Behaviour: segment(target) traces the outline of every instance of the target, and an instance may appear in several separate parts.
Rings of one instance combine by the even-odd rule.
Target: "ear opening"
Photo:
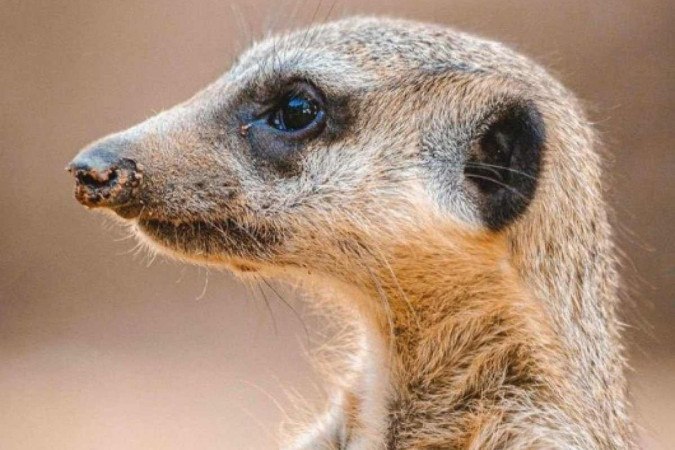
[[[545,125],[541,114],[532,102],[514,102],[494,113],[487,126],[466,160],[464,171],[466,179],[473,184],[478,192],[481,213],[486,224],[490,229],[498,230],[511,223],[526,210],[535,193],[541,164],[542,152],[545,142]]]

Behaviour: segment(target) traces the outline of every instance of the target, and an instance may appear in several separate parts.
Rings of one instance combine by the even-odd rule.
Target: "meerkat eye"
[[[321,103],[317,97],[309,92],[299,92],[296,90],[290,94],[286,95],[269,114],[268,119],[268,124],[277,130],[292,133],[314,128],[314,126],[319,125],[324,121],[324,112]]]
[[[306,147],[304,144],[317,137],[327,128],[329,116],[324,95],[312,84],[304,82],[296,82],[288,86],[277,95],[266,102],[267,108],[259,113],[253,121],[240,127],[241,134],[248,142],[251,153],[255,156],[266,161],[269,167],[275,166],[286,173],[290,173],[288,167],[296,167],[297,157]]]

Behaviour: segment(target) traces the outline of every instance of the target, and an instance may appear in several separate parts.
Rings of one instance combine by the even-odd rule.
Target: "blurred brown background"
[[[133,124],[184,99],[226,70],[235,53],[269,27],[286,27],[310,23],[317,4],[314,0],[278,1],[226,1],[0,0],[0,449],[272,449],[277,424],[290,404],[285,393],[294,392],[314,399],[319,392],[303,353],[307,336],[301,321],[268,290],[273,316],[267,310],[260,290],[235,283],[229,275],[157,260],[150,265],[143,255],[133,256],[133,241],[98,215],[89,213],[72,200],[72,181],[62,168],[78,149],[91,140]],[[648,448],[675,448],[675,381],[674,282],[675,238],[672,133],[674,114],[674,5],[667,0],[575,1],[462,0],[370,1],[327,0],[318,7],[315,20],[355,13],[379,13],[440,22],[506,42],[546,64],[586,101],[615,161],[608,175],[621,245],[630,257],[625,272],[636,306],[626,310],[626,319],[637,328],[628,335],[634,372],[631,376],[635,410]],[[303,304],[290,300],[301,313]]]

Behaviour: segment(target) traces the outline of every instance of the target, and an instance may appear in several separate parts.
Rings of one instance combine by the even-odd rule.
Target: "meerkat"
[[[254,45],[222,77],[185,102],[127,130],[105,137],[81,151],[68,167],[76,179],[75,197],[85,206],[114,212],[151,248],[182,260],[301,283],[317,298],[327,298],[354,314],[360,332],[351,377],[332,399],[325,413],[286,449],[487,449],[508,448],[613,449],[634,447],[627,405],[614,250],[603,192],[603,175],[596,137],[576,98],[541,67],[505,46],[444,27],[395,19],[349,18],[274,37]]]

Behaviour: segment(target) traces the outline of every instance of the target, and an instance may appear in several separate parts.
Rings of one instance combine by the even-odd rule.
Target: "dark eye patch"
[[[344,130],[347,124],[345,110],[345,99],[328,97],[312,83],[305,81],[292,81],[279,88],[278,92],[265,102],[255,103],[255,107],[243,118],[239,133],[248,141],[250,151],[257,165],[271,168],[284,175],[297,174],[299,157],[310,142],[319,139],[327,143],[336,138],[338,131]]]

